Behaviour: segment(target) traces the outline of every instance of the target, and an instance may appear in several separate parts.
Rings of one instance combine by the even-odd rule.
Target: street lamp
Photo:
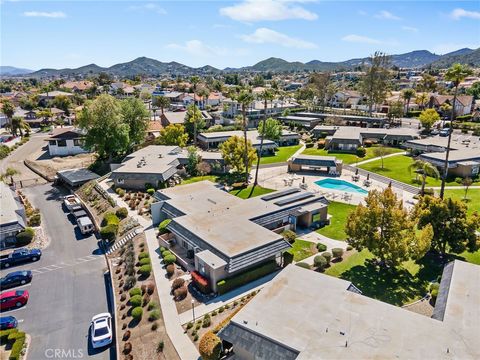
[[[192,307],[193,319],[193,323],[195,323],[195,303],[193,299],[191,301]]]

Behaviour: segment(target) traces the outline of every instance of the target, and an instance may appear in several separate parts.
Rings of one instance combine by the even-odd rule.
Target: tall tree
[[[255,172],[254,186],[258,185],[258,175],[260,163],[260,161],[263,151],[263,146],[265,134],[267,114],[267,111],[268,101],[273,101],[274,97],[274,95],[272,91],[268,89],[266,89],[260,94],[260,98],[263,100],[264,104],[264,115],[262,123],[262,128],[261,130],[259,125],[259,131],[261,139],[260,147],[259,152],[257,159],[257,164]]]
[[[191,125],[193,127],[193,131],[194,132],[190,132],[191,135],[193,133],[193,140],[195,145],[197,142],[197,132],[205,127],[205,120],[204,120],[200,110],[196,107],[194,103],[192,104],[191,104],[187,107],[187,111],[185,119],[187,124]],[[191,131],[191,127],[190,130]]]
[[[319,103],[323,110],[325,106],[327,98],[327,94],[328,88],[331,82],[330,73],[324,72],[326,73],[313,73],[310,77],[309,82],[312,87],[313,88],[318,99]]]
[[[64,95],[60,95],[55,97],[55,98],[51,100],[50,105],[51,106],[58,108],[64,111],[68,116],[69,114],[69,110],[71,106],[72,106],[71,101],[68,96]]]
[[[205,109],[206,105],[208,101],[208,98],[210,94],[209,90],[206,88],[202,88],[198,90],[196,95],[197,95],[200,100],[201,98],[201,100],[203,104],[202,108]]]
[[[420,108],[420,109],[424,110],[427,103],[428,103],[429,99],[428,94],[426,93],[419,93],[421,94],[417,94],[415,101],[417,105],[418,104]]]
[[[145,107],[143,101],[137,98],[130,97],[125,99],[120,102],[120,109],[123,121],[123,122],[129,126],[129,136],[130,146],[132,147],[143,142],[145,138],[149,123],[149,112]]]
[[[420,82],[419,87],[423,92],[429,93],[434,92],[437,90],[437,86],[436,79],[435,77],[427,73],[426,73],[422,75],[422,78]]]
[[[445,74],[445,79],[452,82],[454,86],[454,94],[452,107],[451,120],[451,125],[448,138],[447,146],[442,179],[440,193],[440,198],[444,198],[445,184],[448,172],[448,162],[450,151],[450,147],[453,130],[453,124],[456,118],[455,110],[459,84],[468,76],[470,76],[473,72],[471,69],[464,65],[456,63],[447,70]]]
[[[440,120],[440,116],[435,109],[426,109],[421,112],[419,116],[419,120],[421,124],[427,132],[430,131],[431,127],[435,124],[435,122]]]
[[[113,156],[124,153],[129,148],[129,125],[124,122],[121,113],[119,102],[113,96],[106,94],[102,94],[83,108],[79,115],[79,127],[86,130],[85,143],[85,148],[92,150],[96,150],[101,158],[107,157],[110,162]]]
[[[245,150],[245,142],[238,136],[232,136],[226,141],[220,145],[220,150],[225,163],[225,165],[229,166],[235,172],[242,173],[244,172],[248,174],[251,167],[253,163],[257,157],[257,153],[248,139],[246,144],[247,146]],[[245,162],[245,154],[247,154],[247,162]]]
[[[360,84],[361,93],[366,96],[370,116],[371,116],[374,104],[381,104],[387,97],[389,86],[389,76],[390,78],[388,67],[390,64],[390,57],[383,53],[379,52],[375,52],[370,58],[370,64],[366,67],[364,76]]]
[[[265,123],[260,123],[258,129],[259,133],[265,138],[273,141],[277,141],[280,139],[282,132],[282,127],[281,122],[277,120],[272,118],[268,118]]]
[[[248,170],[249,168],[248,163],[249,159],[247,142],[248,142],[247,136],[248,120],[246,115],[247,109],[250,105],[254,99],[253,94],[247,89],[243,89],[239,94],[236,99],[241,106],[244,137],[244,165],[246,170],[245,177],[245,184],[248,184],[249,180],[249,174]]]
[[[381,164],[382,170],[384,167],[384,157],[390,153],[389,150],[389,149],[382,145],[380,145],[373,148],[373,153],[375,157],[380,157],[382,165]]]
[[[430,163],[425,161],[420,160],[416,160],[411,164],[409,165],[409,169],[410,171],[414,170],[419,174],[420,174],[422,178],[421,195],[424,195],[424,193],[426,182],[427,176],[434,177],[432,178],[438,179],[440,175],[436,167]]]
[[[155,96],[153,99],[153,104],[156,108],[160,108],[161,109],[161,113],[163,116],[165,108],[168,108],[170,105],[170,99],[164,96]]]
[[[398,200],[392,189],[389,187],[382,192],[375,190],[370,191],[365,201],[366,205],[361,204],[348,216],[345,231],[348,236],[347,243],[359,251],[366,248],[380,259],[382,265],[390,265],[395,266],[408,259],[420,259],[429,250],[432,232],[428,228],[419,233],[416,232],[416,223],[404,207],[402,201]]]
[[[465,190],[464,196],[464,200],[468,199],[467,198],[467,193],[470,186],[472,185],[473,181],[470,177],[467,177],[462,180],[462,184],[464,187],[464,192]]]
[[[418,220],[419,229],[428,226],[432,226],[434,235],[432,242],[432,248],[445,255],[447,248],[455,253],[460,253],[466,250],[470,251],[474,251],[479,248],[480,240],[476,232],[480,227],[480,218],[478,213],[474,213],[470,218],[467,214],[467,206],[461,201],[449,198],[445,199],[429,196],[425,196],[420,198],[413,211],[414,215]]]
[[[28,126],[23,117],[19,116],[13,116],[11,122],[11,129],[12,135],[17,136],[17,130],[22,138],[23,136],[23,130],[26,130]]]
[[[185,131],[185,127],[181,124],[170,124],[160,131],[160,135],[156,142],[161,145],[174,145],[182,147],[186,146],[188,139],[188,135]]]
[[[12,119],[15,112],[15,108],[13,104],[10,100],[6,99],[2,101],[2,106],[1,111],[7,118],[7,127],[11,129],[12,131]]]
[[[406,114],[408,114],[411,100],[415,95],[416,94],[414,89],[409,89],[411,88],[403,90],[402,95],[402,97],[406,104]]]

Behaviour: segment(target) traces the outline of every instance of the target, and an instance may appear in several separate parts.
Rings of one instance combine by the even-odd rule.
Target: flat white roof
[[[18,221],[18,217],[16,211],[20,208],[16,200],[15,201],[14,193],[7,184],[0,180],[0,224],[7,224]]]

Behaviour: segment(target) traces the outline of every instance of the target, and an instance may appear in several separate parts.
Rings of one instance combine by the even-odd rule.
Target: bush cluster
[[[184,286],[179,288],[178,288],[172,293],[174,293],[174,297],[176,300],[180,300],[184,299],[187,295],[188,291],[186,287]]]
[[[178,278],[174,280],[172,284],[172,290],[175,290],[179,288],[184,286],[185,284],[185,280],[182,278]]]
[[[283,235],[284,239],[290,243],[293,243],[297,237],[295,232],[291,230],[286,230],[282,232],[282,237]]]
[[[366,153],[366,149],[363,147],[358,147],[356,150],[356,155],[361,158],[365,157]]]
[[[131,314],[134,319],[138,321],[139,319],[140,321],[143,315],[143,310],[141,306],[137,306],[139,307],[135,307],[132,311]]]
[[[110,241],[114,240],[118,231],[118,225],[111,224],[105,226],[100,229],[100,233],[101,237],[105,240]]]
[[[327,246],[321,243],[317,243],[316,248],[317,246],[317,250],[320,252],[323,252],[327,250]]]
[[[139,262],[140,266],[146,265],[150,265],[151,263],[150,258],[148,257],[144,258],[142,258]]]
[[[116,210],[116,215],[119,219],[123,219],[127,217],[128,215],[128,209],[124,207],[122,207]]]
[[[8,343],[11,350],[8,360],[18,360],[21,358],[26,336],[24,332],[18,331],[18,329],[9,329],[0,331],[0,344],[4,344]]]
[[[114,225],[118,226],[120,222],[120,220],[116,214],[112,212],[107,212],[104,216],[102,222],[102,226],[111,225],[113,224]]]
[[[35,233],[33,229],[29,227],[28,227],[23,231],[19,232],[16,236],[16,242],[18,246],[25,246],[27,245],[33,240]]]
[[[168,225],[171,221],[171,219],[165,219],[159,224],[158,229],[160,234],[164,234],[168,232],[167,227]]]
[[[294,265],[307,269],[310,269],[310,265],[307,263],[303,262],[299,262]]]
[[[325,257],[321,255],[318,255],[314,257],[314,266],[319,269],[321,270],[325,268],[328,262],[327,261]]]
[[[129,302],[132,307],[136,307],[141,306],[143,300],[141,295],[135,295],[130,298]]]
[[[142,292],[140,288],[136,287],[137,288],[131,288],[133,289],[129,290],[129,296],[132,297],[138,295],[142,295]]]
[[[327,264],[329,264],[332,258],[332,254],[329,252],[325,252],[321,254],[325,259],[327,262]]]
[[[341,258],[343,255],[343,249],[341,248],[334,248],[330,251],[332,251],[332,254],[334,258]]]
[[[151,271],[151,265],[144,265],[140,267],[139,272],[143,277],[148,277],[150,275]]]
[[[199,351],[201,356],[203,360],[219,360],[222,348],[222,343],[219,337],[210,331],[205,333],[201,339],[199,343]]]

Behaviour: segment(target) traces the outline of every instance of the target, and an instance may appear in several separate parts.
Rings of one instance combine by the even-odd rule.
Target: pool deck
[[[324,195],[328,200],[346,203],[348,204],[357,205],[364,202],[366,195],[355,192],[348,192],[344,190],[327,189],[315,184],[315,182],[324,179],[336,179],[343,180],[359,187],[365,190],[384,190],[387,186],[386,184],[370,179],[371,184],[368,188],[362,184],[366,178],[361,176],[359,182],[353,182],[352,179],[353,172],[344,169],[341,176],[335,177],[312,173],[288,173],[286,164],[281,166],[268,168],[260,169],[258,182],[260,186],[272,189],[279,190],[285,189],[285,179],[293,179],[292,186],[300,186],[304,177],[307,190]],[[405,206],[408,208],[412,207],[416,201],[413,198],[413,194],[407,192],[396,188],[392,188],[398,197],[403,200]],[[254,171],[251,175],[254,176]]]

